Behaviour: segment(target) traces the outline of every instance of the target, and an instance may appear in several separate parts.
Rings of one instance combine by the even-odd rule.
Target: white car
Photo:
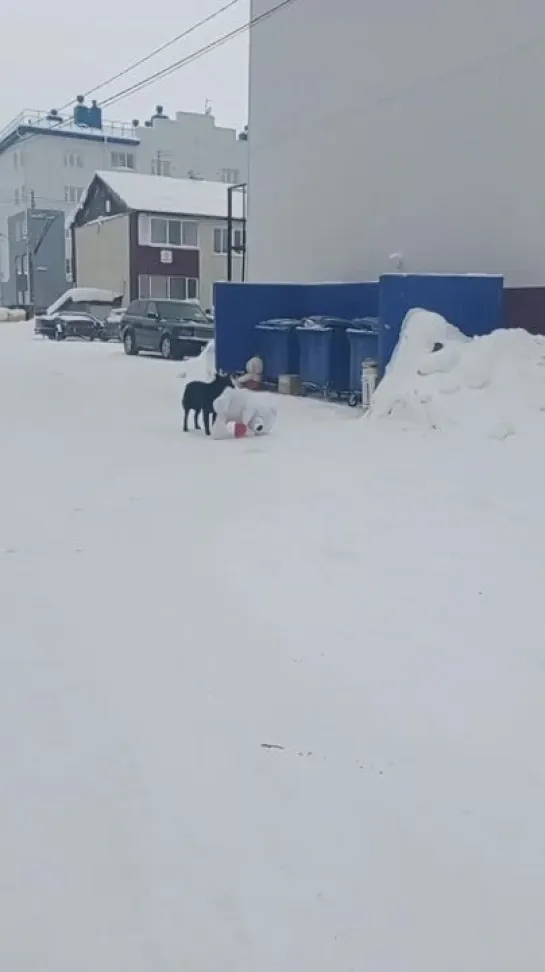
[[[121,340],[120,327],[122,320],[126,312],[126,308],[113,308],[108,314],[104,321],[108,332],[108,336],[110,340]]]

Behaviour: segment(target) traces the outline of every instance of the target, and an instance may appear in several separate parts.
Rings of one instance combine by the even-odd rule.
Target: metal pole
[[[245,283],[246,271],[246,260],[247,238],[246,228],[247,224],[247,188],[245,184],[242,189],[243,199],[243,212],[242,235],[242,258],[241,281]]]
[[[233,263],[232,256],[233,217],[233,193],[236,187],[234,186],[229,186],[227,190],[227,232],[228,236],[227,243],[227,278],[228,282],[232,282],[232,267]]]

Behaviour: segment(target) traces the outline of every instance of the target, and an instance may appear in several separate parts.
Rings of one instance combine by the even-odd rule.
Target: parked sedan
[[[193,301],[159,300],[144,299],[134,301],[129,304],[121,325],[125,354],[134,355],[142,351],[159,353],[164,359],[172,358],[195,357],[214,336],[214,327],[201,307]]]
[[[62,341],[68,338],[78,338],[92,341],[96,339],[104,341],[108,340],[107,331],[103,322],[89,313],[70,311],[58,312],[60,313],[39,315],[35,320],[35,334],[54,340]]]

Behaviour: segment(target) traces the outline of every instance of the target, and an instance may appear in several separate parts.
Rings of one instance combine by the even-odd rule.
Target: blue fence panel
[[[420,275],[386,274],[381,277],[379,283],[379,374],[382,375],[391,357],[398,340],[402,324],[409,309],[418,308],[438,313],[469,336],[486,334],[503,325],[503,278],[499,276],[455,275]]]
[[[303,289],[300,284],[216,283],[214,290],[216,355],[217,368],[231,372],[243,371],[249,358],[258,353],[257,335],[255,329],[257,324],[275,318],[297,318],[301,316],[301,300]]]
[[[379,302],[379,282],[358,282],[356,283],[337,283],[309,284],[303,285],[302,311],[305,316],[328,316],[349,319],[368,316],[378,316]]]

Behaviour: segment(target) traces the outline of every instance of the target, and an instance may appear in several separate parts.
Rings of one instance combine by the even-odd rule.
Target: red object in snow
[[[243,423],[236,422],[234,431],[235,435],[235,438],[239,439],[246,436],[248,430],[246,425]]]

